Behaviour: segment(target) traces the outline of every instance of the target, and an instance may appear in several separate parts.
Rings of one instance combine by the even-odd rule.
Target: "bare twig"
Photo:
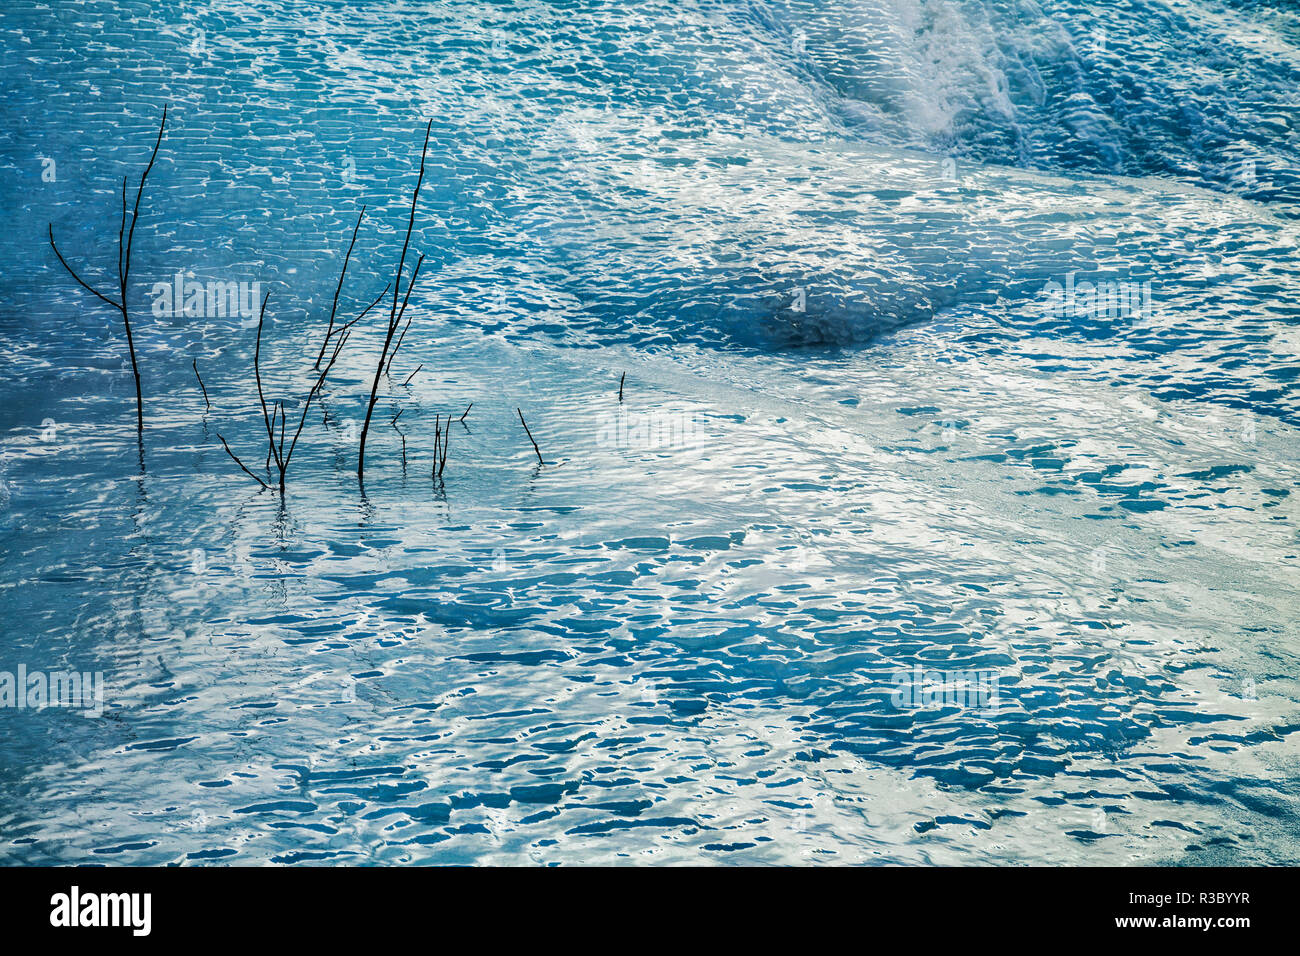
[[[403,387],[410,384],[411,381],[415,376],[424,366],[421,364],[411,373],[406,380],[402,383]]]
[[[440,480],[445,470],[449,446],[451,418],[449,414],[444,424],[440,413],[436,416],[435,425],[435,440],[434,459],[432,469],[432,475],[435,479]]]
[[[389,357],[386,371],[391,374],[391,367],[402,344],[413,319],[413,317],[407,319],[402,331]],[[417,273],[419,264],[424,260],[421,255],[417,268]],[[403,313],[405,310],[405,300],[403,306]],[[414,285],[414,276],[411,284]],[[409,296],[409,286],[408,288],[408,298]]]
[[[404,473],[406,466],[406,447],[405,434],[396,424],[405,410],[406,409],[402,408],[397,410],[390,421],[390,426],[394,431],[398,433],[402,444],[402,461]]]
[[[436,417],[435,422],[435,439],[434,458],[431,473],[431,477],[436,481],[439,476],[439,460],[440,456],[442,435],[440,412]]]
[[[109,298],[85,282],[67,262],[56,245],[53,237],[52,222],[49,226],[49,237],[51,246],[62,264],[72,277],[84,288],[108,304],[120,310],[122,309],[121,304]]]
[[[397,318],[399,325],[406,311],[411,292],[425,257],[421,254],[417,260],[407,291]],[[402,332],[389,357],[386,371],[391,372],[391,366],[404,339],[406,333],[410,326],[413,317],[407,320]]]
[[[131,225],[128,233],[125,254],[125,261],[122,273],[123,288],[129,275],[134,232],[138,221],[139,206],[147,177],[154,165],[164,130],[168,106],[165,104],[160,125],[159,132],[152,152],[150,161],[141,177],[131,218]],[[125,306],[125,294],[123,293],[122,300]]]
[[[350,326],[359,320],[360,316],[343,328],[329,360],[309,392],[303,407],[299,422],[287,453],[283,457],[283,463],[281,467],[281,489],[283,490],[286,472],[305,422],[312,401],[320,394],[327,376],[334,366],[350,336]],[[281,448],[283,448],[283,417],[282,415]]]
[[[236,462],[243,471],[259,483],[264,490],[267,486],[266,483],[255,474],[251,472],[233,452],[224,438],[218,433],[217,437],[221,440],[223,446],[232,459]]]
[[[334,332],[334,324],[338,301],[360,225],[366,209],[363,205],[357,219],[334,295],[327,332],[313,367],[318,370],[327,345]]]
[[[280,421],[279,442],[279,457],[283,458],[284,431],[285,427],[285,414],[283,401],[282,400],[277,403]],[[284,470],[282,465],[281,472]]]
[[[623,390],[624,382],[626,375],[624,371],[620,379],[618,398],[621,405],[623,401]]]
[[[124,176],[122,182],[121,205],[121,214],[119,226],[118,274],[120,282],[124,274],[123,247],[123,241],[125,232],[126,210],[126,192],[128,177]]]
[[[376,402],[380,378],[386,366],[393,337],[403,317],[423,256],[418,260],[406,292],[406,296],[402,304],[402,313],[398,312],[398,302],[405,261],[409,248],[420,191],[424,177],[428,143],[432,124],[431,119],[426,127],[418,179],[412,196],[408,227],[393,285],[393,299],[384,342],[373,379],[364,422],[359,443],[357,472],[359,480],[363,480],[365,449],[369,426]]]
[[[532,443],[540,465],[545,464],[541,455],[539,448],[528,427],[520,409],[517,408],[517,412],[524,428],[529,438]]]
[[[56,245],[51,222],[48,227],[49,242],[59,261],[74,279],[85,289],[121,313],[123,320],[136,390],[137,404],[137,431],[142,437],[143,429],[143,404],[141,383],[129,312],[126,302],[134,234],[138,219],[140,204],[147,177],[154,166],[164,131],[168,109],[166,105],[163,111],[157,138],[148,164],[141,177],[131,217],[129,231],[126,226],[126,181],[124,177],[121,195],[121,214],[119,228],[118,273],[119,299],[115,301],[90,285],[71,267]]]
[[[459,422],[463,423],[465,419],[473,405],[472,401],[467,407],[460,417]]]
[[[279,459],[276,451],[272,416],[268,415],[267,407],[260,374],[260,347],[264,320],[265,306],[270,294],[269,289],[262,301],[259,315],[256,339],[254,368],[257,391],[268,440],[267,470],[272,453],[276,453],[276,461],[279,466]]]
[[[392,286],[389,282],[381,292],[356,318],[343,327],[344,329],[358,321],[371,311],[387,293],[388,289]],[[326,337],[327,341],[333,333],[329,333]]]
[[[438,473],[440,478],[445,470],[451,431],[450,426],[450,416],[448,416],[446,429],[443,438],[443,444],[442,451],[439,463]]]
[[[195,359],[191,361],[197,381],[200,385],[205,402],[206,410],[210,409],[211,405],[206,388],[197,367],[197,360]]]

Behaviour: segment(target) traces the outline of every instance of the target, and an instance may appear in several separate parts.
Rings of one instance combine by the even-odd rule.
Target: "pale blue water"
[[[1297,863],[1297,569],[1300,13],[1283,2],[825,2],[821,3],[245,3],[4,5],[0,258],[1,669],[103,671],[108,701],[102,718],[63,709],[0,709],[0,859],[7,863],[578,862]],[[428,256],[411,303],[415,319],[377,408],[363,495],[355,478],[356,441],[383,323],[364,319],[302,436],[283,503],[235,469],[215,435],[260,463],[250,327],[238,317],[154,316],[153,286],[186,271],[199,281],[259,282],[272,293],[262,357],[270,396],[300,402],[358,208],[369,204],[342,302],[353,316],[392,276],[427,119],[434,120],[413,249]],[[147,418],[142,473],[121,320],[63,273],[45,241],[50,221],[68,258],[96,278],[112,273],[121,176],[141,173],[165,102],[169,125],[143,201],[132,269]],[[995,672],[1000,706],[897,707],[894,679],[914,668]],[[1121,282],[1144,307],[1103,314],[1051,309],[1050,283]],[[430,479],[435,418],[474,402],[439,486]],[[539,468],[514,409],[521,406],[549,464]],[[214,407],[206,413],[190,362],[201,367]]]

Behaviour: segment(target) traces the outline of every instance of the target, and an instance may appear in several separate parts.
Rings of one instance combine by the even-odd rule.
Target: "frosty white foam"
[[[73,885],[68,893],[54,894],[51,898],[50,924],[55,927],[131,927],[134,936],[148,936],[151,931],[151,893],[81,893],[78,886]]]

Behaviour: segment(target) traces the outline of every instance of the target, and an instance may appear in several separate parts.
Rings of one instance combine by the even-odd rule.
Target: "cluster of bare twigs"
[[[279,491],[284,494],[287,473],[312,404],[319,401],[327,379],[342,354],[354,327],[392,290],[384,337],[371,384],[358,448],[357,479],[364,482],[365,453],[370,424],[379,395],[381,377],[389,374],[414,317],[406,318],[408,305],[425,257],[418,255],[403,294],[402,285],[423,181],[432,121],[426,127],[418,178],[412,195],[406,235],[393,279],[357,317],[336,326],[339,301],[366,209],[364,205],[358,215],[334,293],[328,323],[312,371],[316,373],[301,407],[298,424],[290,436],[286,436],[286,401],[268,403],[263,386],[260,359],[268,291],[259,309],[253,367],[256,389],[267,441],[263,478],[243,463],[220,433],[216,436],[239,468],[263,488],[270,487],[272,460],[277,468]],[[140,179],[128,229],[127,224],[127,178],[123,178],[118,245],[118,296],[116,300],[93,287],[72,268],[55,243],[52,222],[49,227],[49,242],[60,263],[82,287],[120,312],[125,329],[137,397],[137,432],[143,450],[143,402],[141,380],[127,300],[133,241],[146,180],[156,161],[168,114],[165,107],[150,160]],[[452,418],[439,413],[436,418],[432,478],[440,482],[446,468]],[[213,407],[195,359],[191,364],[204,398],[206,412]],[[520,409],[516,411],[541,465],[544,460]],[[389,422],[402,438],[402,462],[406,464],[406,435],[396,426],[401,410]],[[401,385],[406,386],[423,367],[421,363]],[[470,403],[458,420],[462,426],[474,403]],[[618,397],[622,400],[622,380]]]
[[[270,292],[265,295],[260,306],[254,360],[254,373],[257,391],[268,442],[267,460],[264,468],[269,472],[270,461],[274,459],[278,473],[278,486],[282,495],[285,489],[287,471],[313,401],[318,397],[330,372],[334,367],[351,334],[352,327],[366,316],[387,290],[386,288],[372,303],[355,318],[335,330],[334,321],[337,304],[337,292],[327,332],[322,347],[321,356],[332,338],[334,342],[329,358],[311,386],[302,407],[298,424],[287,449],[285,445],[285,403],[280,399],[270,410],[265,397],[260,370],[260,355],[266,305]],[[218,432],[218,437],[230,456],[242,470],[256,480],[265,488],[268,484],[249,470],[230,448],[225,439]],[[277,417],[279,422],[278,437],[276,430]],[[347,259],[343,268],[346,275]]]
[[[445,469],[451,429],[451,419],[449,414],[444,427],[441,418],[441,414],[437,414],[435,421],[435,437],[434,460],[432,471],[432,477],[439,482]]]

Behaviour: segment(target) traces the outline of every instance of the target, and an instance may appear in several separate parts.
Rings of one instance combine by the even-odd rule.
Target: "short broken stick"
[[[205,400],[206,410],[210,409],[211,405],[206,388],[197,367],[197,359],[192,360],[192,365],[197,379],[202,391],[203,396]]]
[[[521,410],[517,407],[517,413],[526,432],[533,446],[539,462],[539,464],[545,464],[537,444],[530,431],[522,414]]]

